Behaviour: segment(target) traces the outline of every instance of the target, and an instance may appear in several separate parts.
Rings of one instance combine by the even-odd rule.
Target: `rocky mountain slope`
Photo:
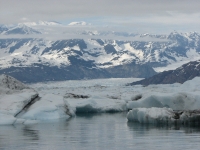
[[[183,83],[188,80],[190,80],[197,76],[200,76],[200,60],[198,61],[193,61],[183,65],[175,70],[164,71],[164,72],[157,74],[149,78],[139,81],[131,83],[130,85],[135,85],[140,84],[144,85],[157,84],[166,84],[179,83]]]
[[[24,35],[35,34],[41,34],[41,32],[34,29],[23,24],[19,24],[19,25],[8,28],[4,26],[0,27],[0,34],[7,35],[12,35],[16,34],[20,35],[20,34]]]
[[[41,22],[43,23],[30,23],[28,24],[10,28],[6,28],[6,26],[1,26],[0,30],[4,37],[0,39],[0,73],[6,73],[24,82],[31,82],[55,80],[99,78],[120,77],[132,77],[147,78],[156,74],[154,69],[159,71],[159,68],[166,68],[170,65],[178,64],[182,64],[191,60],[196,60],[200,59],[200,36],[197,32],[183,33],[173,32],[168,35],[136,34],[132,34],[121,32],[117,32],[83,31],[84,35],[92,36],[92,38],[62,39],[49,40],[45,38],[6,38],[6,34],[12,37],[12,35],[16,33],[25,34],[44,34],[39,30],[31,27],[40,26],[46,27],[49,26],[59,26],[55,23]],[[100,38],[103,34],[105,38],[111,34],[114,37],[126,37],[128,40],[119,40]],[[77,35],[78,38],[80,36],[80,32]],[[131,41],[130,37],[134,37]]]

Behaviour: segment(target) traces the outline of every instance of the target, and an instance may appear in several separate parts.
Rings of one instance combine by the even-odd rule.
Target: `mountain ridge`
[[[181,83],[181,84],[188,80],[192,80],[195,77],[200,76],[200,60],[196,61],[192,61],[183,65],[180,67],[174,70],[165,71],[155,75],[149,78],[135,82],[128,84],[131,85],[135,85],[139,84],[147,86],[151,84],[166,84]]]
[[[48,40],[44,38],[4,38],[0,39],[0,73],[7,73],[14,76],[20,72],[22,77],[23,71],[26,72],[25,78],[34,70],[40,72],[40,78],[42,75],[42,69],[35,69],[35,66],[46,69],[46,72],[51,73],[51,68],[56,70],[61,73],[68,75],[68,79],[100,78],[117,77],[132,77],[147,78],[156,74],[156,73],[153,69],[168,67],[169,65],[177,63],[188,62],[192,59],[195,60],[200,59],[200,36],[197,32],[183,33],[173,32],[168,35],[163,35],[141,34],[140,40],[113,40],[94,38],[78,39]],[[140,37],[138,35],[123,34],[123,36],[129,36]],[[67,78],[61,77],[56,77],[56,80],[62,80]],[[48,77],[47,80],[53,79],[53,77]],[[74,74],[66,70],[74,71]],[[64,68],[65,72],[60,71]],[[72,68],[74,67],[78,68],[75,70]],[[92,33],[84,33],[88,35]],[[24,81],[28,83],[32,81]],[[46,74],[42,79],[45,79]],[[154,40],[150,41],[152,37]],[[87,71],[91,73],[91,77],[90,75]],[[83,74],[80,76],[77,74]]]

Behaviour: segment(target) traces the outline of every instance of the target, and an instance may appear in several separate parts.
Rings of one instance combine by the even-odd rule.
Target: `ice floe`
[[[114,112],[118,112],[127,111],[127,101],[129,101],[132,94],[131,90],[134,88],[126,86],[126,82],[127,83],[140,79],[129,78],[127,79],[106,79],[86,80],[74,81],[52,82],[46,84],[44,83],[38,83],[31,86],[38,90],[40,95],[44,95],[48,93],[54,93],[52,94],[63,96],[65,100],[66,100],[76,113],[93,113]]]
[[[125,79],[106,79],[71,81],[54,82],[31,84],[27,86],[9,76],[2,75],[0,78],[0,125],[13,124],[29,124],[52,120],[67,119],[75,115],[75,113],[93,113],[116,112],[128,111],[127,117],[128,121],[133,121],[142,123],[161,124],[168,124],[175,123],[184,124],[199,123],[200,117],[200,78],[198,77],[183,84],[151,85],[145,87],[141,85],[130,86],[126,86],[126,84],[138,80],[133,78]]]
[[[160,122],[164,123],[168,122],[169,123],[178,123],[183,124],[200,123],[200,111],[199,113],[200,107],[200,78],[197,77],[192,80],[188,81],[183,84],[156,85],[152,85],[145,87],[138,86],[139,88],[135,92],[136,94],[132,98],[132,100],[127,102],[127,107],[130,111],[128,112],[127,119],[130,121],[134,121],[142,123],[156,123]],[[175,115],[177,117],[172,117]]]
[[[128,122],[129,121],[138,122],[144,124],[155,124],[159,125],[161,124],[170,125],[174,124],[179,125],[200,125],[200,112],[199,110],[191,111],[192,110],[184,111],[175,111],[170,108],[165,108],[167,107],[161,108],[152,107],[150,108],[135,108],[129,111],[127,115]]]

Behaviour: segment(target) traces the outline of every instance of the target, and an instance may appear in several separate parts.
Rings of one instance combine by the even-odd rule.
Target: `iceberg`
[[[16,121],[17,120],[14,116],[5,114],[1,112],[0,113],[0,125],[7,125],[14,124]]]
[[[63,96],[59,96],[54,94],[47,94],[40,97],[37,91],[29,87],[17,80],[9,76],[5,75],[0,75],[0,125],[17,124],[27,124],[38,123],[39,121],[66,118],[68,118],[75,115],[73,111],[66,100],[64,100]]]
[[[192,80],[188,81],[183,84],[179,84],[159,85],[150,85],[146,87],[141,87],[135,90],[135,94],[130,101],[127,102],[127,108],[129,111],[127,115],[128,121],[135,121],[135,122],[156,124],[158,123],[167,124],[171,123],[186,124],[200,124],[200,83],[200,78],[198,76]]]
[[[96,95],[89,96],[85,95],[81,96],[76,95],[75,97],[71,97],[65,96],[65,99],[69,102],[70,106],[74,109],[76,113],[95,113],[112,112],[120,112],[125,111],[127,110],[126,103],[124,100],[121,100],[116,97],[103,97]],[[82,98],[82,97],[86,97],[87,98]],[[78,97],[80,98],[77,98]]]
[[[67,101],[74,111],[76,113],[99,113],[120,112],[127,111],[127,107],[126,105],[131,95],[126,93],[130,87],[126,86],[125,84],[130,81],[137,80],[132,78],[130,79],[106,79],[84,80],[79,80],[58,82],[40,83],[39,83],[32,85],[38,92],[39,90],[39,96],[40,94],[42,98],[45,94],[51,93],[57,95],[63,96],[66,101]]]
[[[71,109],[66,101],[64,101],[62,96],[60,96],[52,94],[48,94],[46,95],[45,95],[38,101],[30,106],[30,108],[28,108],[28,110],[21,115],[20,114],[20,118],[25,119],[43,121],[47,120],[64,119],[62,118],[66,119],[71,118],[69,117],[74,116],[74,113],[72,109]]]
[[[130,86],[126,86],[125,84],[136,79],[105,79],[74,81],[55,82],[31,84],[27,86],[11,77],[2,75],[0,77],[0,119],[1,117],[0,125],[9,124],[28,124],[61,119],[67,119],[74,116],[77,113],[96,113],[119,112],[128,111],[127,117],[128,121],[133,121],[142,123],[161,124],[167,124],[176,123],[185,124],[198,123],[199,118],[200,102],[200,78],[195,78],[182,84],[174,83],[176,84],[160,85],[150,85],[145,87],[140,85]]]
[[[38,93],[33,89],[30,88],[12,77],[5,75],[0,75],[0,119],[1,117],[0,125],[12,124],[22,122],[24,121],[16,121],[18,120],[16,117],[18,113],[20,113],[23,108],[36,98],[38,97]]]
[[[166,107],[171,108],[174,110],[193,110],[200,109],[200,94],[196,92],[184,92],[164,93],[153,92],[149,93],[141,94],[143,95],[141,99],[133,101],[129,101],[127,104],[127,107],[129,110],[135,108],[147,108],[156,107],[161,108]]]
[[[153,107],[151,108],[137,108],[133,109],[128,112],[127,117],[128,121],[132,121],[142,123],[160,124],[170,124],[174,122],[175,120],[175,114],[171,108],[159,108]]]
[[[144,124],[155,124],[159,125],[161,124],[170,125],[174,124],[179,125],[200,125],[200,111],[194,110],[196,111],[175,111],[170,108],[159,108],[153,107],[151,108],[135,108],[129,111],[127,115],[128,122],[129,121],[138,122]]]

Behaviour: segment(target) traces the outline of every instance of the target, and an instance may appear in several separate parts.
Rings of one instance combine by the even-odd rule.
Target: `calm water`
[[[72,150],[86,149],[84,150],[112,149],[116,149],[123,150],[128,149],[143,150],[147,149],[158,150],[171,150],[169,149],[178,150],[188,149],[198,150],[200,146],[200,128],[184,127],[179,128],[171,127],[158,127],[152,126],[142,125],[135,123],[127,123],[126,117],[126,113],[119,113],[115,114],[101,114],[82,116],[78,116],[75,118],[65,121],[38,124],[36,125],[30,125],[4,126],[0,126],[0,150],[18,150],[27,149],[50,150],[63,150],[67,149]]]

